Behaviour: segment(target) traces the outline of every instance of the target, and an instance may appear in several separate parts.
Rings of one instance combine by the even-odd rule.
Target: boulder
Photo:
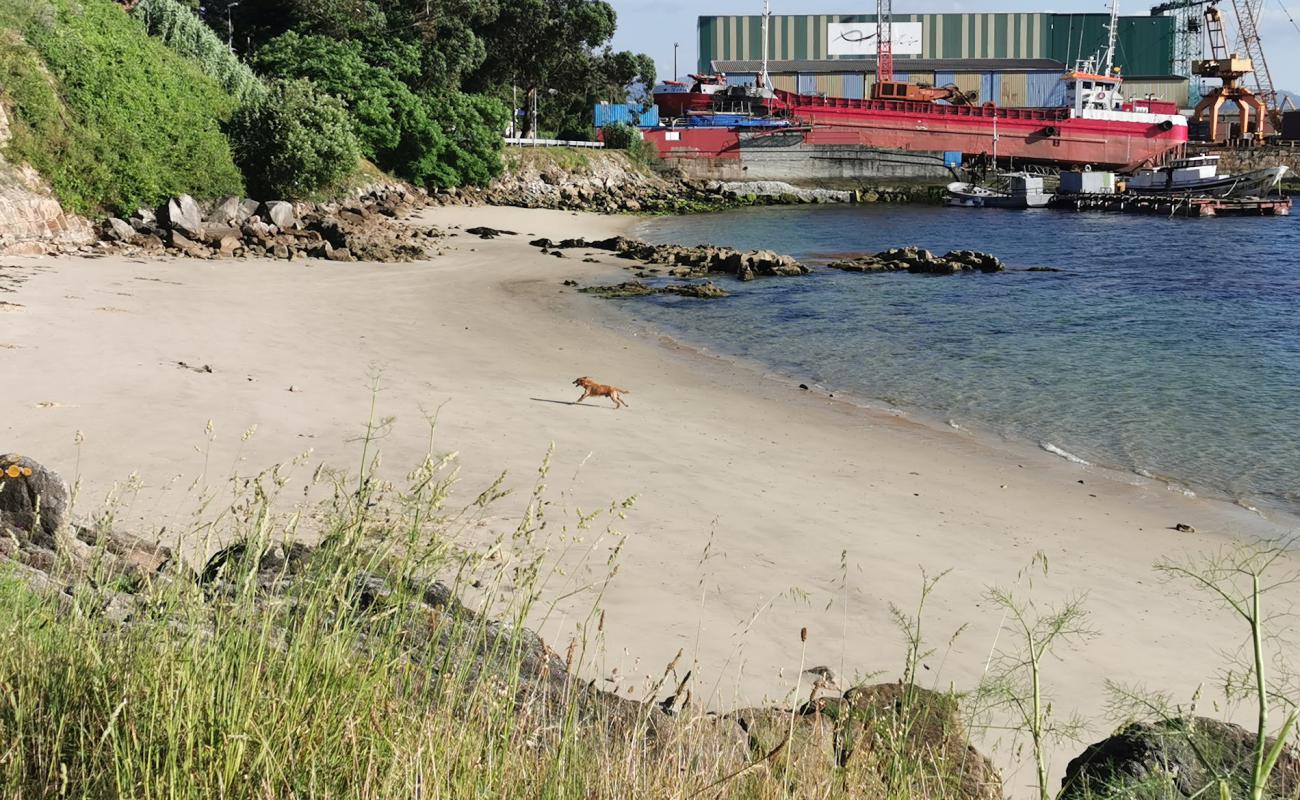
[[[207,252],[202,246],[188,238],[178,230],[172,229],[167,232],[166,244],[170,247],[179,251],[185,255],[198,258],[208,256]]]
[[[1228,797],[1249,797],[1255,735],[1237,725],[1203,717],[1131,723],[1113,735],[1090,746],[1068,764],[1058,800],[1102,800],[1135,797],[1190,798],[1217,798],[1221,796],[1217,775],[1226,778]],[[1300,755],[1294,747],[1285,747],[1263,795],[1270,800],[1292,799],[1300,795]]]
[[[16,454],[0,455],[0,528],[15,534],[20,543],[30,543],[39,547],[52,549],[56,546],[57,536],[67,523],[69,507],[69,492],[66,484],[59,475],[29,458]]]
[[[170,200],[160,208],[157,217],[159,223],[165,227],[180,232],[188,237],[197,238],[201,233],[203,225],[203,217],[198,205],[190,195],[182,195]]]
[[[283,230],[293,227],[297,221],[293,204],[285,201],[268,201],[263,203],[258,214],[266,221]]]
[[[103,232],[105,238],[111,241],[128,242],[136,238],[137,232],[133,226],[124,220],[116,217],[110,217],[105,221]]]
[[[207,218],[208,223],[225,226],[240,225],[245,219],[243,201],[237,197],[230,196],[218,201],[209,214]]]

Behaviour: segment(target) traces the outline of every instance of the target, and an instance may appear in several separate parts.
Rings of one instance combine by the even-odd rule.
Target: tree
[[[270,83],[266,97],[248,103],[236,113],[230,124],[230,136],[236,162],[244,172],[250,191],[264,199],[275,197],[303,197],[341,180],[356,168],[359,150],[347,111],[339,101],[321,92],[309,80],[277,80]]]

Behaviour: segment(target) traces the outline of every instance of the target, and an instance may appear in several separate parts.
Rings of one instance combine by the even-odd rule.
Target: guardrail
[[[504,138],[505,145],[539,147],[559,147],[604,148],[603,142],[524,138]]]

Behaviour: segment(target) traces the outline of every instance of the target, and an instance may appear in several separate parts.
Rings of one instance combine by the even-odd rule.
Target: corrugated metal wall
[[[798,92],[798,76],[795,74],[770,74],[773,88],[784,91],[793,92]]]
[[[979,95],[978,102],[982,104],[990,102],[998,103],[1001,96],[1001,83],[1002,75],[998,73],[980,73]]]
[[[1065,101],[1065,85],[1059,72],[1034,72],[1026,74],[1026,105],[1032,107],[1057,106],[1063,105]]]
[[[841,76],[841,84],[839,96],[851,99],[863,99],[865,96],[865,84],[864,75],[859,73],[847,74]]]
[[[1004,107],[1027,107],[1027,73],[1012,73],[1008,72],[1000,74],[1001,82],[998,104]]]
[[[906,81],[911,84],[933,86],[935,83],[935,73],[930,71],[912,71],[907,74]]]
[[[798,93],[803,94],[816,94],[818,90],[817,83],[818,76],[814,74],[800,74],[798,77]]]
[[[1104,43],[1107,14],[999,13],[896,14],[896,22],[918,22],[922,24],[921,58],[1049,58],[1070,64],[1097,51]],[[1173,70],[1174,22],[1173,16],[1120,18],[1116,58],[1125,73],[1133,75],[1167,75]],[[769,28],[769,57],[775,60],[844,58],[852,60],[854,56],[829,56],[828,25],[835,23],[872,22],[875,15],[828,15],[774,15]],[[698,18],[699,71],[709,71],[713,60],[759,59],[762,53],[761,16],[702,16]],[[915,56],[897,55],[898,62]]]
[[[1190,106],[1189,95],[1189,83],[1185,80],[1153,80],[1125,80],[1122,87],[1124,96],[1130,100],[1142,100],[1149,94],[1158,99],[1179,103],[1180,107],[1186,107]]]

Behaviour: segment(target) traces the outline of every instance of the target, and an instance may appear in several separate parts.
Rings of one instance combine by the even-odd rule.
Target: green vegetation
[[[515,106],[539,107],[539,117],[524,120],[527,131],[536,131],[538,118],[547,120],[549,134],[590,139],[593,102],[641,97],[654,79],[653,61],[643,55],[609,50],[616,15],[605,0],[503,3],[492,0],[410,0],[357,4],[340,0],[277,0],[241,4],[218,0],[200,6],[190,0],[139,0],[127,10],[112,0],[0,0],[1,98],[16,114],[16,133],[7,155],[36,166],[70,207],[82,212],[123,211],[185,192],[204,198],[241,192],[243,184],[308,196],[340,183],[338,176],[356,168],[355,151],[332,131],[331,109],[291,124],[282,110],[273,124],[266,103],[269,81],[306,79],[344,105],[361,154],[381,170],[429,188],[485,184],[502,171],[502,140]],[[255,154],[248,139],[253,124],[275,128]],[[295,178],[264,171],[267,164],[307,171]],[[239,150],[242,179],[231,152]]]
[[[254,100],[265,94],[265,87],[252,69],[230,50],[224,41],[188,7],[175,0],[139,0],[131,10],[131,15],[144,23],[150,34],[158,37],[172,50],[197,63],[205,74],[213,78],[240,102]]]
[[[242,191],[242,181],[219,125],[235,108],[235,100],[194,66],[151,38],[111,0],[39,0],[31,5],[11,0],[0,6],[0,32],[7,40],[0,52],[3,97],[16,113],[14,136],[6,155],[33,165],[50,181],[61,198],[74,210],[125,209],[154,202],[167,195],[190,191],[210,196]]]
[[[626,151],[632,161],[643,166],[651,164],[658,158],[656,150],[653,145],[646,141],[639,129],[634,126],[624,123],[612,123],[602,127],[601,138],[605,145],[609,149]]]
[[[265,97],[242,106],[230,124],[231,138],[239,165],[248,177],[250,190],[263,197],[300,197],[342,180],[355,169],[360,153],[346,109],[340,101],[318,91],[314,84],[305,80],[276,80],[271,83]]]

